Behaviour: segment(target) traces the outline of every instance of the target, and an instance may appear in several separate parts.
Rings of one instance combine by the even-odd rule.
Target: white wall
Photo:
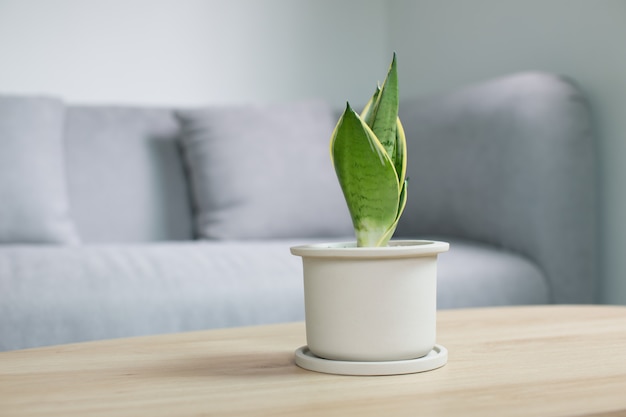
[[[269,101],[319,97],[343,103],[348,98],[364,102],[378,79],[384,76],[388,59],[381,54],[387,43],[386,10],[383,0],[261,0],[0,0],[0,91],[7,92],[59,94],[71,102],[100,102],[188,105],[217,102]]]
[[[431,94],[492,77],[523,70],[545,70],[568,75],[578,80],[589,95],[597,113],[600,131],[599,160],[603,286],[602,293],[604,302],[626,304],[626,162],[626,0],[523,0],[474,0],[470,1],[440,0],[392,0],[390,10],[390,46],[398,51],[404,94]]]

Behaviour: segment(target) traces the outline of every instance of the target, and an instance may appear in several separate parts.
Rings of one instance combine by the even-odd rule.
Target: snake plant
[[[399,95],[395,52],[383,85],[378,87],[360,115],[354,111],[348,103],[333,132],[330,145],[332,161],[351,216],[358,246],[386,246],[395,231],[400,217],[406,205],[407,191],[406,169],[407,161],[405,134],[398,116]]]

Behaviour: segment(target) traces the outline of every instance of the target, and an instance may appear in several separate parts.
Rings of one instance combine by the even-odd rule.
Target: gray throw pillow
[[[195,213],[195,230],[198,237],[218,239],[251,239],[349,236],[352,232],[350,217],[331,163],[329,153],[329,142],[335,122],[332,111],[326,103],[316,101],[264,105],[248,105],[185,110],[176,112],[182,128],[181,142],[190,177]]]
[[[64,115],[64,103],[52,98],[34,97],[0,96],[0,243],[56,243],[71,244],[78,243],[79,239],[69,213],[63,143]]]

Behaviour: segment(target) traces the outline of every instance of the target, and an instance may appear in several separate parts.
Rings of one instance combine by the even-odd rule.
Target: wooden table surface
[[[411,375],[363,377],[329,375],[299,369],[294,363],[294,350],[305,343],[304,323],[228,329],[75,344],[0,353],[0,416],[390,416],[626,416],[626,307],[592,306],[541,306],[439,311],[438,317],[438,342],[449,350],[448,365],[433,371]]]

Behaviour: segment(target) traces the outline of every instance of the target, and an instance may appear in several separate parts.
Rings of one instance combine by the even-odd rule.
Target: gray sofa
[[[318,101],[276,104],[185,109],[115,106],[67,105],[58,98],[1,95],[0,100],[0,351],[116,337],[300,320],[304,317],[300,259],[289,254],[290,245],[351,239],[351,224],[328,158],[328,139],[338,114]],[[594,146],[589,111],[580,89],[564,78],[542,73],[523,73],[497,79],[437,97],[404,99],[400,107],[409,147],[409,201],[395,238],[434,238],[451,242],[451,250],[439,257],[438,307],[442,308],[543,303],[594,303],[596,283]]]

